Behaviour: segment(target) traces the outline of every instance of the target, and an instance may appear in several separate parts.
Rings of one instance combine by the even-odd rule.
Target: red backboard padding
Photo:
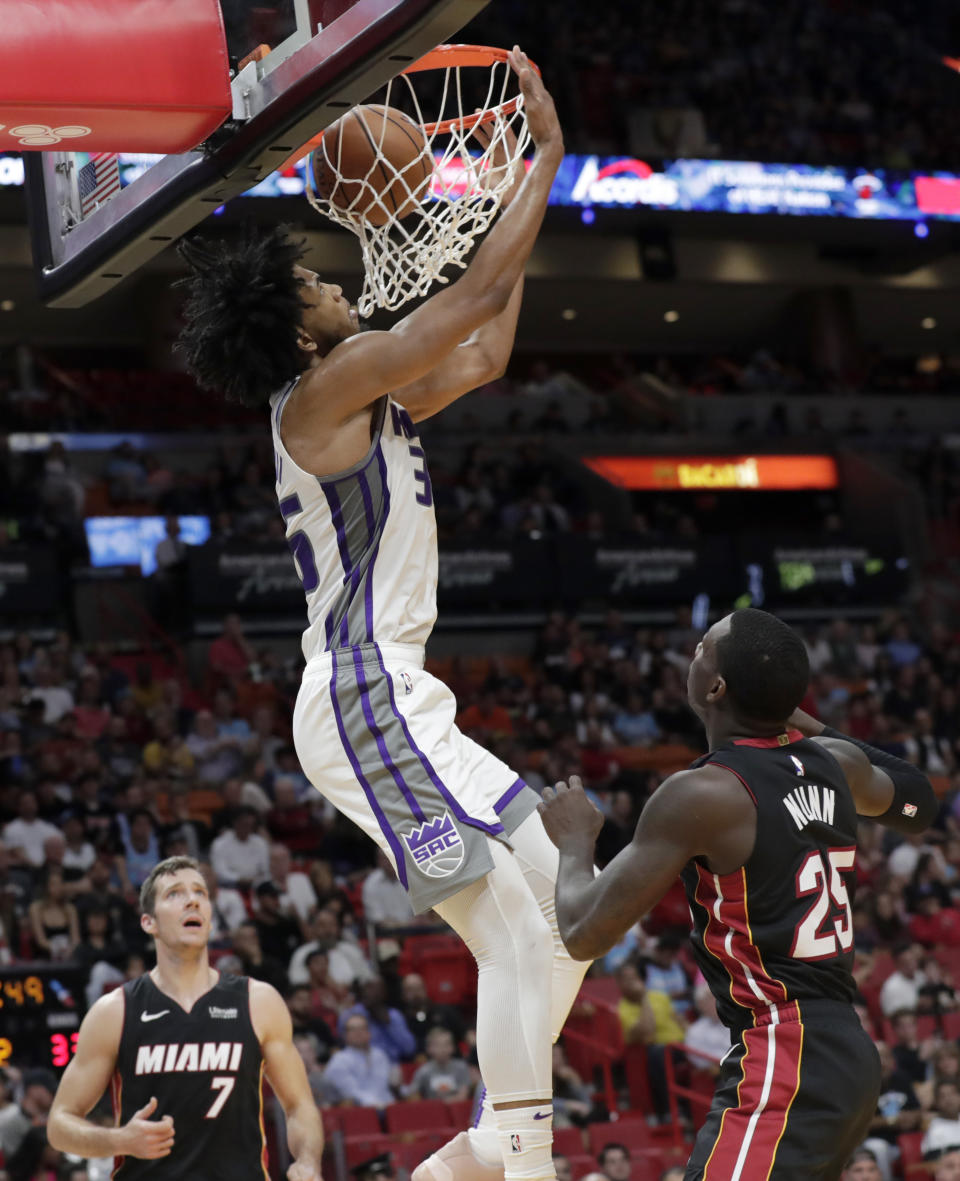
[[[0,0],[0,12],[5,48],[0,107],[0,150],[50,150],[183,152],[201,143],[232,111],[226,43],[218,0],[46,0],[40,5],[17,0]]]

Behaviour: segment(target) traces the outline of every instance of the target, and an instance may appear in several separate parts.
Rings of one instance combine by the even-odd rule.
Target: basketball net
[[[357,305],[360,316],[368,317],[375,308],[394,309],[427,292],[434,283],[448,283],[445,267],[464,268],[475,239],[489,228],[515,175],[515,166],[531,141],[516,80],[502,51],[463,46],[442,46],[388,83],[383,104],[407,110],[424,129],[429,155],[436,160],[428,179],[413,189],[382,152],[387,123],[384,119],[373,162],[364,177],[343,177],[340,164],[344,135],[338,136],[334,160],[325,152],[322,139],[315,151],[324,153],[324,163],[337,179],[357,187],[352,201],[344,209],[319,195],[314,186],[313,156],[307,162],[307,196],[314,209],[355,234],[361,245],[366,280]],[[432,121],[425,118],[414,80],[419,78],[422,91],[434,90],[437,80],[442,81],[439,111]],[[414,205],[400,220],[380,196],[400,183]],[[370,208],[374,202],[385,222],[377,227],[353,210]],[[467,94],[477,95],[477,75],[486,68],[485,98],[470,102]],[[491,140],[484,148],[471,132],[480,122],[486,124]],[[507,137],[511,130],[517,141],[514,148]],[[401,211],[407,204],[406,199],[395,201]],[[469,83],[460,75],[470,69]]]

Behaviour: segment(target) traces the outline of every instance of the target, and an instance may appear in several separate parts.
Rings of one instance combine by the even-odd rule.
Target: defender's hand
[[[565,845],[587,842],[593,844],[603,825],[603,816],[587,797],[578,776],[571,776],[569,786],[563,782],[558,782],[553,789],[545,786],[538,810],[548,835],[555,845],[562,849]]]
[[[509,64],[517,75],[520,90],[523,96],[528,128],[539,150],[554,145],[562,153],[563,139],[553,100],[536,71],[532,68],[526,55],[517,45],[508,54]]]
[[[158,1159],[169,1155],[174,1145],[174,1125],[172,1117],[166,1116],[159,1120],[153,1120],[149,1117],[157,1110],[157,1099],[152,1096],[149,1102],[132,1116],[128,1123],[120,1129],[121,1154],[143,1159]]]

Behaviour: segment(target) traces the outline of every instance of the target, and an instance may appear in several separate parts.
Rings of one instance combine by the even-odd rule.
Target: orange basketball
[[[365,105],[354,108],[326,129],[320,145],[311,155],[315,193],[342,211],[381,227],[392,217],[402,218],[413,211],[424,197],[433,169],[433,162],[423,129],[413,120],[397,109],[380,105]]]

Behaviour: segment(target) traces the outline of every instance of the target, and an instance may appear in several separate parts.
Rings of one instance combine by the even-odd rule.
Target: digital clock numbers
[[[38,975],[31,975],[24,978],[6,978],[0,977],[0,1011],[6,1007],[21,1008],[28,1006],[43,1006],[47,1003],[43,980]]]

